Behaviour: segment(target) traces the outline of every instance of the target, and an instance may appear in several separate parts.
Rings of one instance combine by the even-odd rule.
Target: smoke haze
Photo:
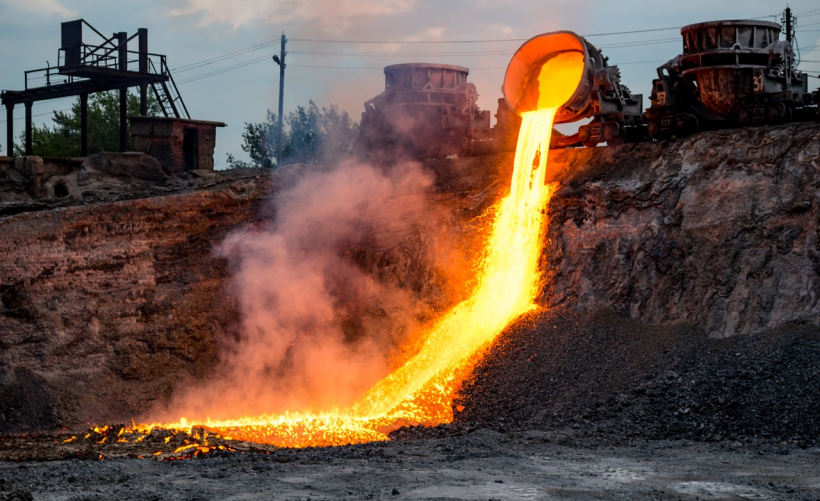
[[[233,232],[215,251],[230,262],[233,272],[231,290],[238,302],[241,316],[241,334],[238,339],[225,341],[217,376],[204,386],[180,393],[170,410],[189,419],[219,419],[284,411],[327,410],[349,404],[408,356],[420,325],[447,301],[449,284],[463,281],[463,277],[454,278],[452,270],[464,270],[463,262],[451,239],[446,212],[428,200],[433,178],[416,163],[399,164],[388,172],[350,160],[334,167],[295,165],[281,169],[276,179],[284,185],[272,202],[275,221]]]

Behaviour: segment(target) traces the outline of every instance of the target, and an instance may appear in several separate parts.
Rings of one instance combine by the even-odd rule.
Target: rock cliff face
[[[236,322],[235,304],[225,289],[226,264],[212,255],[212,246],[237,225],[254,219],[260,199],[269,193],[268,176],[254,175],[229,177],[212,189],[128,201],[75,206],[0,218],[0,431],[50,428],[91,420],[118,419],[140,412],[190,375],[199,378],[215,364],[215,333],[231,334]]]
[[[636,144],[614,148],[557,152],[552,159],[563,166],[557,176],[563,185],[551,201],[549,239],[544,252],[545,265],[549,272],[541,300],[548,306],[564,304],[580,310],[597,310],[606,306],[643,323],[660,324],[681,321],[696,323],[714,338],[763,332],[791,322],[816,324],[820,318],[820,239],[820,123],[805,124],[704,133],[676,142]]]
[[[187,382],[212,375],[218,364],[219,342],[237,335],[240,325],[237,304],[231,289],[229,262],[213,255],[213,249],[232,230],[270,220],[273,215],[267,202],[279,185],[264,171],[217,173],[189,180],[171,179],[161,189],[179,192],[163,196],[159,188],[132,191],[140,199],[111,201],[101,197],[51,199],[36,203],[0,203],[0,433],[54,428],[65,425],[129,419],[163,401]],[[345,254],[357,265],[380,280],[410,291],[433,308],[445,307],[458,297],[430,279],[438,275],[418,260],[433,233],[453,230],[461,242],[475,241],[482,225],[470,223],[490,206],[506,186],[504,175],[497,172],[497,158],[488,157],[434,165],[440,175],[431,195],[440,209],[427,223],[371,236],[366,242],[352,242]],[[2,217],[4,207],[14,215]]]
[[[191,181],[170,180],[135,199],[105,193],[50,201],[0,204],[0,432],[21,431],[134,416],[169,396],[183,382],[210,374],[217,364],[219,340],[237,334],[238,311],[229,287],[230,268],[211,251],[233,229],[271,216],[259,211],[273,191],[268,177],[258,173],[217,174]],[[554,151],[550,161],[560,186],[549,207],[550,224],[542,258],[547,274],[540,300],[546,306],[579,311],[610,309],[643,324],[688,324],[714,338],[759,333],[790,323],[818,323],[820,284],[820,123],[706,133],[675,142]],[[486,209],[508,190],[513,155],[429,162],[438,179],[429,195],[451,215],[436,214],[435,229],[449,223],[467,258],[475,255]],[[413,258],[427,239],[415,231],[385,247],[376,235],[374,249],[355,249],[351,259],[378,278],[406,285],[416,293],[441,296],[424,299],[443,308],[458,297],[419,282],[431,272],[414,265]]]

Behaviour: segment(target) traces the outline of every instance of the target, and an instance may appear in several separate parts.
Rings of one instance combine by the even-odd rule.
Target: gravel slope
[[[710,339],[691,325],[645,326],[604,309],[594,314],[579,314],[560,309],[536,313],[519,321],[498,339],[464,387],[456,404],[465,407],[457,416],[457,422],[503,429],[556,428],[569,426],[591,437],[598,437],[618,443],[633,437],[653,439],[742,440],[752,443],[793,443],[804,447],[818,443],[820,432],[820,330],[816,325],[789,325],[762,334],[718,340]]]

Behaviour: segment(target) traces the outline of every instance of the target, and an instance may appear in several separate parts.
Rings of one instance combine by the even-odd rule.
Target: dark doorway
[[[185,170],[193,170],[198,169],[198,129],[194,128],[185,128],[183,132],[183,149]]]
[[[54,186],[54,196],[62,198],[62,197],[66,197],[69,195],[69,191],[65,183],[61,182],[57,182]]]

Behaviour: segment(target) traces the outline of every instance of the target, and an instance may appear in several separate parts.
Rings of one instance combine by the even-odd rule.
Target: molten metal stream
[[[549,144],[556,107],[525,113],[517,146],[510,194],[499,203],[474,293],[469,299],[457,305],[436,322],[427,335],[420,351],[402,366],[375,385],[359,401],[347,408],[325,413],[290,413],[195,423],[182,419],[178,423],[148,425],[189,431],[196,426],[204,426],[226,438],[291,447],[339,445],[387,440],[389,432],[403,425],[431,425],[452,421],[451,399],[461,380],[473,366],[482,350],[514,319],[535,307],[534,302],[540,283],[538,264],[546,218],[543,213],[556,186],[545,184]],[[550,71],[542,71],[540,81],[541,93],[545,101],[563,104],[574,92],[575,86],[555,85],[551,88],[545,84]],[[544,66],[555,66],[558,74],[565,75],[565,65],[578,63],[575,58],[550,59]]]

